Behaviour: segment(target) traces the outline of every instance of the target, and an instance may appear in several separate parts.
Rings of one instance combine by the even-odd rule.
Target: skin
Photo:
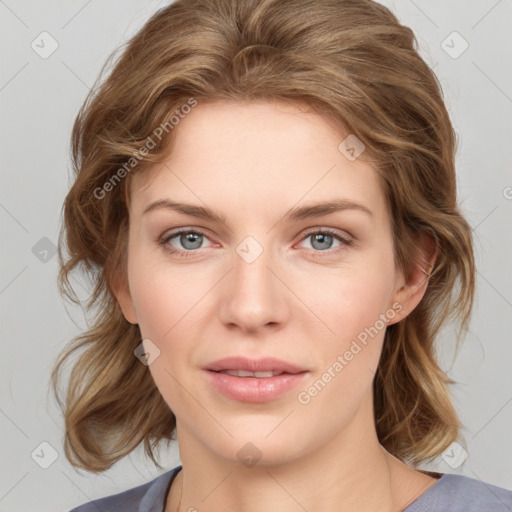
[[[361,158],[350,162],[337,148],[347,135],[310,109],[280,102],[254,101],[245,103],[201,102],[176,127],[174,144],[164,163],[132,177],[131,192],[127,286],[120,286],[115,293],[127,320],[140,326],[143,339],[150,339],[161,353],[148,367],[160,392],[176,416],[178,440],[183,469],[173,483],[166,501],[166,512],[195,509],[213,512],[229,510],[258,511],[400,511],[437,481],[392,457],[378,442],[373,418],[372,383],[382,347],[385,329],[381,329],[308,404],[299,403],[297,395],[319,379],[362,331],[399,303],[401,309],[387,324],[395,323],[409,314],[422,298],[428,282],[419,266],[406,276],[395,266],[389,214],[376,170]],[[290,361],[310,371],[304,384],[269,402],[256,404],[237,401],[220,394],[209,385],[201,369],[207,363],[230,355],[273,356]],[[372,213],[348,209],[298,221],[279,221],[292,207],[339,198],[364,204]],[[226,223],[216,223],[160,207],[144,214],[148,205],[163,198],[208,207],[225,214]],[[168,252],[159,241],[181,227],[204,231],[196,244],[176,235],[166,245],[190,253],[186,258]],[[247,236],[253,237],[264,250],[254,262],[248,264],[235,250]],[[252,468],[241,463],[236,453],[249,442],[257,447],[262,457]],[[316,244],[311,232],[327,227],[352,240],[349,246],[333,238]],[[427,263],[435,260],[431,245],[424,242],[421,255]]]

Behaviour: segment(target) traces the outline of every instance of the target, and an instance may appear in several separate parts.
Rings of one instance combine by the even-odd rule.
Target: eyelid
[[[314,258],[324,258],[336,256],[341,252],[346,250],[346,249],[354,244],[354,239],[349,233],[341,234],[339,230],[333,228],[323,227],[317,227],[315,228],[310,228],[301,234],[300,237],[299,244],[310,238],[312,235],[319,234],[325,234],[329,235],[340,242],[339,246],[322,251],[313,249],[307,248],[309,254]]]
[[[177,228],[169,232],[165,232],[164,234],[159,237],[159,241],[162,245],[166,246],[170,240],[184,233],[195,233],[201,235],[211,241],[207,231],[201,228],[185,227]],[[176,252],[195,252],[200,249],[192,251],[181,251],[180,249],[176,249]]]
[[[299,236],[301,241],[309,236],[319,233],[323,233],[331,235],[335,237],[338,237],[344,241],[348,243],[353,241],[354,237],[346,231],[338,228],[333,228],[321,226],[316,226],[318,227],[308,228],[302,232]]]
[[[305,230],[299,235],[300,239],[295,245],[304,241],[313,235],[318,234],[327,234],[338,240],[342,245],[322,251],[306,248],[311,255],[316,258],[336,255],[341,251],[345,250],[356,241],[350,234],[345,231],[342,234],[339,229],[317,226]],[[168,252],[185,258],[195,255],[201,248],[193,250],[183,250],[175,248],[169,245],[170,240],[184,233],[196,233],[211,241],[206,229],[198,228],[189,226],[189,227],[184,226],[163,234],[159,238],[159,244]]]

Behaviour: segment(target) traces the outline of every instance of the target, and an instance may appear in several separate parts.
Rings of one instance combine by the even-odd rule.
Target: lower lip
[[[245,402],[260,403],[269,401],[277,398],[288,391],[297,386],[303,381],[309,372],[306,371],[294,374],[283,374],[270,377],[256,378],[258,377],[240,377],[208,370],[205,371],[213,387],[223,394],[232,399]]]

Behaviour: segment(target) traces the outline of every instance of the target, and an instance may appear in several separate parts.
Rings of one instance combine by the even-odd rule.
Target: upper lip
[[[206,365],[204,369],[213,371],[232,370],[242,370],[254,372],[269,371],[288,373],[298,373],[306,371],[305,369],[286,361],[271,357],[256,359],[252,359],[238,356],[240,357],[227,357],[213,362]]]

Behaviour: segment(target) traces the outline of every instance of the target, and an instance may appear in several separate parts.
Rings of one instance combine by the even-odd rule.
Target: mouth
[[[231,375],[233,376],[247,378],[245,377],[262,378],[266,378],[287,373],[283,371],[263,371],[255,372],[244,370],[234,370],[225,370],[217,371],[216,373]]]
[[[234,356],[221,359],[208,364],[204,369],[217,372],[240,372],[235,376],[246,377],[268,377],[273,375],[268,375],[271,371],[275,376],[283,373],[294,374],[308,370],[296,364],[283,360],[271,357],[267,357],[258,359],[252,359],[241,356]]]
[[[203,368],[206,372],[208,381],[214,390],[233,400],[244,402],[261,403],[276,399],[303,382],[310,371],[300,366],[286,361],[273,358],[267,358],[255,360],[242,357],[232,357],[216,361]]]

